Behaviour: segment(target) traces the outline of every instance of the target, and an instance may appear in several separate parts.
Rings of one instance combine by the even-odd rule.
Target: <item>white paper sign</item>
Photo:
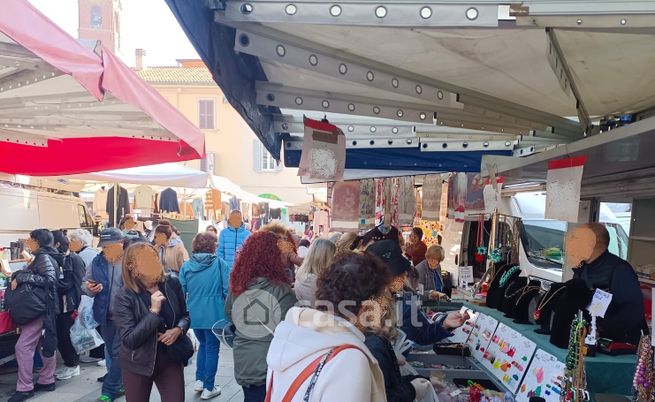
[[[605,314],[612,300],[613,295],[600,289],[596,289],[591,302],[587,309],[592,316],[600,317],[604,317]]]
[[[559,402],[562,391],[560,377],[564,376],[565,364],[558,361],[556,357],[538,348],[535,354],[517,394],[516,399],[517,402],[529,402],[531,397],[539,397],[543,398],[548,402]]]
[[[473,267],[471,266],[461,266],[459,267],[458,268],[458,281],[461,287],[468,287],[468,284],[474,282],[475,280],[474,281]]]
[[[548,165],[546,191],[545,219],[551,219],[562,220],[576,223],[578,219],[580,196],[580,189],[584,165],[586,161],[586,157],[577,157],[550,161]]]

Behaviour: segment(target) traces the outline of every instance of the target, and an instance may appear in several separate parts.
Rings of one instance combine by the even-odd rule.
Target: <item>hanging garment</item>
[[[130,208],[128,191],[124,188],[119,186],[118,191],[118,202],[116,203],[117,209],[117,213],[115,221],[114,218],[114,208],[116,195],[113,185],[109,190],[106,205],[106,210],[109,216],[109,227],[117,226],[121,219],[126,215],[130,213]]]
[[[342,182],[336,182],[333,188],[333,194],[331,207],[332,219],[331,230],[336,231],[352,231],[358,229],[359,225],[360,181],[344,181]]]
[[[236,196],[232,196],[229,201],[229,205],[230,211],[239,210],[240,210],[240,201]]]
[[[243,220],[247,222],[250,221],[251,217],[251,204],[249,203],[242,203],[242,216]]]
[[[192,204],[193,214],[195,218],[201,218],[205,219],[204,209],[203,208],[204,204],[202,199],[201,198],[197,198],[192,201]]]
[[[413,175],[408,177],[402,177],[398,179],[399,183],[398,196],[398,225],[410,225],[413,223],[415,212],[415,204],[414,179]]]
[[[323,210],[319,210],[314,213],[313,230],[314,233],[319,235],[327,233],[330,231],[329,216],[328,212]]]
[[[134,191],[134,205],[135,209],[152,209],[153,205],[153,199],[154,191],[148,186],[143,185],[138,187]]]
[[[179,213],[180,211],[179,204],[176,191],[170,188],[167,188],[161,192],[159,202],[159,207],[162,212],[175,212]]]
[[[106,205],[107,207],[107,198],[108,194],[107,190],[103,187],[94,194],[93,211],[98,214],[105,213],[107,212]]]
[[[365,179],[360,181],[359,213],[359,229],[367,229],[373,227],[375,223],[376,195],[376,183],[375,179]]]
[[[422,208],[422,220],[438,221],[440,217],[440,213],[442,189],[442,180],[441,175],[437,174],[429,175],[424,176],[423,183]]]
[[[280,221],[282,213],[281,212],[281,208],[270,208],[269,211],[269,215],[271,220],[275,219]]]
[[[389,194],[386,200],[385,211],[386,216],[390,217],[390,224],[393,226],[397,226],[399,223],[398,219],[399,215],[399,188],[400,178],[392,178],[390,179],[386,179],[390,182],[389,187]]]

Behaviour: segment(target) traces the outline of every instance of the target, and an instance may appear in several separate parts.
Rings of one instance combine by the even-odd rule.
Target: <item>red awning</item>
[[[3,0],[0,15],[0,171],[15,174],[49,176],[73,174],[154,164],[198,159],[204,156],[204,134],[151,87],[145,83],[107,49],[102,49],[102,57],[85,48],[25,0]]]

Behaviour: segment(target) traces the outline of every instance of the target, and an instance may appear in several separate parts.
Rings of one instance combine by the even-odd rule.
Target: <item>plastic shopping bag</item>
[[[98,327],[99,325],[94,317],[93,311],[93,307],[94,299],[85,295],[82,295],[80,304],[78,308],[78,317],[75,321],[80,320],[83,327],[89,329],[93,329]]]
[[[95,328],[88,328],[83,324],[84,320],[83,315],[79,314],[70,330],[70,337],[72,345],[78,354],[80,354],[84,352],[95,348],[104,344],[103,339]]]

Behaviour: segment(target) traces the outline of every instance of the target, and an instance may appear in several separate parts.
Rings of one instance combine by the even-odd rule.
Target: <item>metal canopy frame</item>
[[[220,35],[221,46],[232,46],[235,60],[254,62],[266,79],[250,77],[254,95],[240,100],[251,106],[255,103],[264,116],[271,116],[270,132],[258,132],[260,139],[271,132],[280,138],[289,138],[284,147],[297,148],[303,131],[302,120],[297,116],[283,115],[285,109],[316,114],[341,114],[334,122],[346,134],[349,148],[417,147],[423,152],[461,151],[512,150],[515,159],[542,152],[556,152],[599,130],[593,123],[608,116],[615,104],[594,102],[586,81],[581,79],[578,60],[571,46],[570,31],[597,33],[655,34],[655,2],[643,0],[606,0],[599,2],[576,0],[532,0],[503,2],[496,0],[453,1],[300,0],[225,0],[214,5],[188,6],[195,9],[204,8],[219,29],[232,31],[233,42],[225,43],[226,35]],[[376,57],[375,53],[347,42],[341,47],[338,39],[353,41],[369,32],[386,32],[385,40],[393,40],[391,34],[399,31],[399,40],[426,39],[411,50],[429,43],[430,39],[447,41],[449,34],[466,37],[466,32],[508,36],[512,31],[533,33],[542,32],[542,36],[528,35],[525,43],[534,57],[543,48],[535,62],[547,67],[538,69],[545,87],[532,86],[528,74],[518,74],[517,86],[512,90],[496,93],[485,89],[479,80],[472,84],[452,77],[453,66],[446,63],[451,79],[441,77],[439,54],[425,52],[436,60],[433,74],[425,64],[420,68],[392,63],[393,57]],[[185,17],[181,0],[166,0],[186,28],[195,21]],[[646,102],[638,103],[628,96],[614,102],[620,107],[638,105],[631,113],[640,113]],[[495,68],[477,59],[475,49],[467,49],[454,55],[469,58],[483,67]],[[215,57],[204,54],[216,78],[222,71]],[[537,108],[524,100],[531,89],[535,97],[545,95]],[[224,74],[218,81],[230,98],[233,91],[224,83],[228,76]],[[402,52],[402,41],[388,47]],[[200,53],[217,49],[211,42]],[[544,79],[550,73],[545,62],[550,62],[553,75]],[[385,43],[380,43],[379,52],[386,52]],[[448,126],[461,130],[448,133]],[[512,71],[502,72],[512,79]],[[234,60],[222,60],[229,65]]]

